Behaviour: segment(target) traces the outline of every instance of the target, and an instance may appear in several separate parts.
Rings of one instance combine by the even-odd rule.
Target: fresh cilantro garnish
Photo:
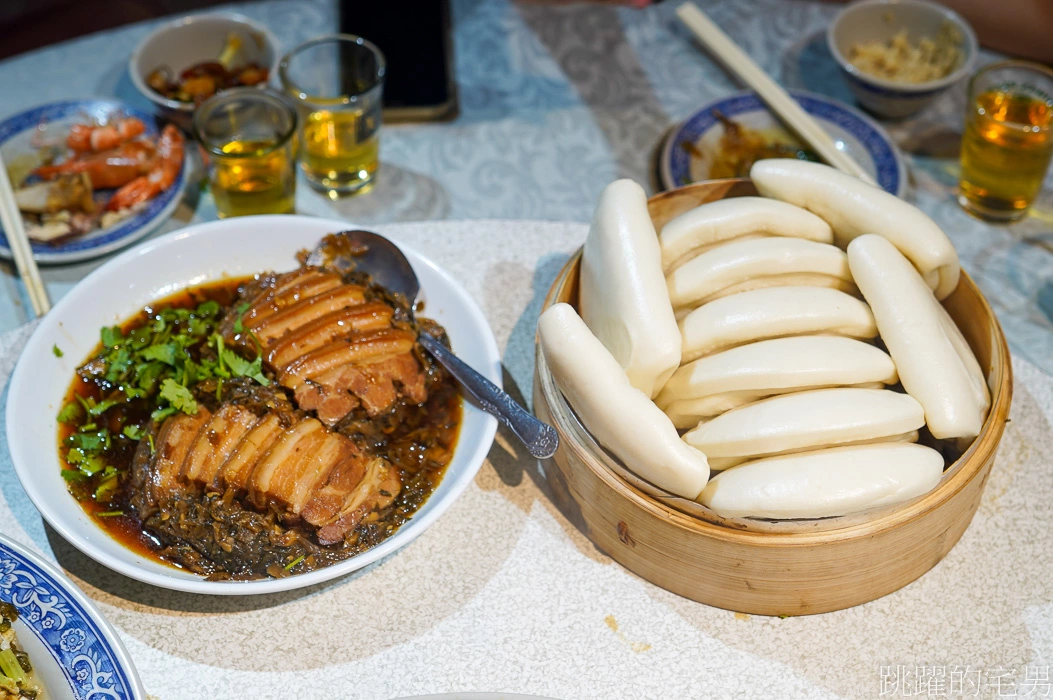
[[[63,351],[55,344],[52,349],[52,351],[55,357],[60,358],[64,356]]]
[[[119,327],[114,326],[112,327],[103,327],[100,332],[101,340],[102,343],[105,348],[109,349],[117,347],[124,339],[123,333]]]
[[[78,402],[74,401],[65,405],[58,415],[58,422],[68,424],[77,424],[84,415],[84,410]]]
[[[237,334],[242,333],[244,329],[243,322],[243,316],[250,307],[251,305],[247,302],[239,305],[236,309],[237,317],[233,326],[233,331]]]
[[[160,422],[177,413],[196,414],[198,409],[193,387],[204,380],[216,380],[215,397],[222,401],[224,379],[246,377],[263,385],[270,384],[262,369],[262,350],[257,340],[254,359],[248,359],[232,348],[226,347],[218,329],[224,310],[216,301],[204,301],[195,308],[170,308],[153,311],[143,324],[126,332],[117,325],[100,329],[101,349],[78,372],[83,380],[93,383],[102,390],[101,395],[83,396],[76,394],[59,412],[58,421],[71,427],[72,433],[64,442],[66,462],[72,469],[64,470],[63,475],[75,497],[109,503],[121,476],[109,463],[108,451],[116,445],[126,450],[129,441],[148,440],[152,452],[155,448],[149,421]],[[235,333],[245,333],[241,318],[250,306],[242,303],[235,310]]]
[[[144,428],[134,425],[128,425],[123,428],[122,433],[124,436],[131,440],[136,441],[140,440],[146,432]]]
[[[171,366],[177,366],[177,355],[179,351],[178,345],[173,342],[157,345],[152,345],[142,350],[138,355],[145,360],[154,360],[162,362]]]
[[[230,350],[223,348],[220,352],[221,359],[230,369],[235,376],[248,377],[253,379],[258,383],[264,386],[269,385],[269,380],[263,375],[262,368],[262,355],[258,354],[255,360],[250,362]]]
[[[189,389],[177,383],[173,379],[169,378],[163,381],[159,396],[163,399],[167,400],[174,409],[181,411],[189,415],[195,415],[198,409],[197,403]]]

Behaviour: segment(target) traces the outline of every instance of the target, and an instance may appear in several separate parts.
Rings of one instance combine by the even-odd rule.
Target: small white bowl
[[[244,61],[257,63],[268,68],[270,77],[275,76],[280,58],[277,39],[266,27],[236,12],[187,16],[164,24],[143,39],[133,52],[129,61],[129,71],[133,84],[141,93],[158,107],[161,115],[188,131],[196,105],[163,97],[146,84],[146,77],[156,69],[165,66],[177,75],[190,66],[206,61],[215,61],[224,49],[229,33],[234,32],[240,36],[242,43],[239,55]]]
[[[455,452],[436,491],[395,534],[367,551],[327,567],[286,578],[249,581],[212,581],[135,553],[107,534],[69,494],[60,473],[56,419],[77,366],[84,362],[98,345],[100,327],[122,322],[150,302],[172,294],[183,288],[226,277],[241,277],[268,270],[284,271],[296,268],[296,251],[313,248],[325,234],[350,228],[348,222],[301,216],[274,215],[241,217],[191,226],[135,247],[104,264],[78,284],[42,320],[23,350],[9,385],[7,424],[9,447],[15,471],[25,491],[45,520],[67,541],[98,562],[129,577],[161,587],[195,593],[236,595],[269,593],[302,588],[347,574],[382,558],[412,541],[445,512],[473,479],[490,449],[496,430],[496,420],[465,400],[462,421]],[[395,240],[417,272],[427,304],[425,315],[444,326],[456,355],[496,384],[501,385],[500,356],[494,336],[480,308],[454,278],[421,255]],[[54,346],[62,350],[62,358],[53,353]]]
[[[827,28],[827,40],[830,51],[839,64],[849,89],[864,108],[878,115],[894,118],[906,117],[924,108],[940,94],[972,72],[978,53],[977,39],[971,26],[959,15],[947,7],[922,0],[858,0],[843,8]],[[884,79],[859,70],[847,60],[853,46],[872,41],[886,42],[905,29],[912,45],[923,39],[935,37],[946,23],[953,25],[961,37],[959,48],[961,57],[955,70],[942,78],[921,83],[906,83]]]

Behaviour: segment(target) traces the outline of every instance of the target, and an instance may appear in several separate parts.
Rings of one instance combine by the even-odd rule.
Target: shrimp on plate
[[[152,198],[172,185],[182,168],[184,153],[185,140],[178,128],[167,124],[158,140],[155,157],[149,171],[132,180],[118,189],[108,203],[106,209],[110,211],[125,209]]]

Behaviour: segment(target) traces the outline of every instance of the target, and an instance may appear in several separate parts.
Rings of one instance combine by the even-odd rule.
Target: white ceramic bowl
[[[314,247],[324,234],[350,228],[347,222],[299,216],[256,216],[199,224],[147,242],[109,261],[83,280],[45,316],[27,344],[12,375],[7,406],[9,446],[17,476],[32,501],[48,523],[70,543],[101,564],[137,580],[167,588],[198,593],[240,595],[296,589],[342,576],[373,562],[409,543],[443,514],[474,477],[491,447],[497,420],[465,401],[459,440],[442,482],[426,503],[393,536],[368,551],[328,567],[287,578],[237,582],[208,582],[202,577],[138,555],[106,534],[68,493],[60,474],[56,416],[76,369],[97,346],[100,327],[123,321],[148,303],[186,287],[229,276],[242,277],[266,270],[295,269],[295,252]],[[426,315],[446,327],[454,352],[497,385],[501,384],[500,357],[493,334],[478,306],[452,277],[423,256],[400,244],[418,275],[426,301]],[[52,354],[53,345],[63,350],[61,359]]]
[[[270,77],[276,76],[280,56],[277,39],[267,28],[238,13],[218,13],[188,16],[163,24],[141,41],[133,52],[129,61],[129,74],[134,85],[141,93],[158,107],[161,114],[184,129],[189,130],[195,105],[165,98],[146,84],[146,77],[159,67],[166,66],[176,75],[196,63],[216,60],[225,46],[228,34],[233,32],[241,36],[242,44],[239,57],[245,61],[257,63],[268,68]]]
[[[922,109],[947,89],[968,75],[972,70],[978,54],[978,46],[975,34],[969,23],[952,10],[942,5],[922,0],[858,0],[843,8],[827,28],[828,48],[839,64],[848,86],[859,103],[868,110],[882,116],[896,118],[908,116]],[[906,30],[910,44],[915,45],[923,38],[934,38],[946,23],[954,26],[961,38],[959,47],[961,57],[955,70],[941,79],[915,84],[887,80],[862,72],[847,60],[854,45],[874,41],[886,42],[902,30]]]

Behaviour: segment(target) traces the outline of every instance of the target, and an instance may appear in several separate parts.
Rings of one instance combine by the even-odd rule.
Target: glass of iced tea
[[[351,35],[332,35],[311,40],[288,53],[280,62],[279,73],[283,88],[298,104],[302,145],[299,161],[301,170],[314,188],[332,195],[346,194],[363,190],[372,184],[379,164],[379,133],[381,125],[381,103],[386,67],[385,58],[376,46],[363,38]]]
[[[200,145],[219,218],[256,214],[281,214],[294,212],[296,175],[295,164],[297,136],[297,113],[281,95],[256,88],[245,87],[224,91],[209,99],[195,110],[193,124],[195,135]]]
[[[969,82],[966,120],[961,152],[960,203],[969,212],[981,218],[996,221],[1012,221],[1024,217],[1040,191],[1053,153],[1053,70],[1041,65],[1020,61],[1009,61],[990,65],[980,70]]]

